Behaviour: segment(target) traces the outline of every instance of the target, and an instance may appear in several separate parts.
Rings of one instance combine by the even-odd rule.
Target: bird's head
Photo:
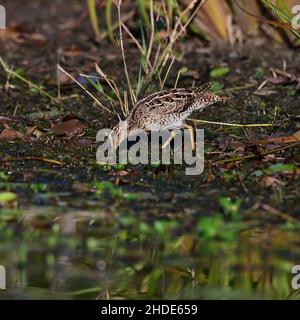
[[[205,103],[207,105],[211,105],[220,102],[220,103],[224,103],[228,101],[231,98],[224,96],[219,96],[211,92],[207,91],[208,92],[203,93],[202,99]]]

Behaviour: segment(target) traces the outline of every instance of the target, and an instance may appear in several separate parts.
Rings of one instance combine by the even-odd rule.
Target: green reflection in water
[[[132,299],[275,299],[300,298],[291,287],[291,269],[293,265],[300,264],[300,254],[299,229],[297,225],[278,225],[264,224],[254,221],[248,222],[237,219],[226,223],[221,215],[210,217],[198,217],[194,216],[154,218],[136,217],[125,212],[117,215],[104,211],[73,211],[63,212],[60,208],[33,208],[20,212],[16,210],[6,209],[1,211],[0,236],[0,263],[7,268],[8,290],[0,292],[0,298],[37,298]]]

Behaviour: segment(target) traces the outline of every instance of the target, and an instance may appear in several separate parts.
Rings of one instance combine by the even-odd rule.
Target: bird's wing
[[[201,97],[201,95],[209,89],[212,83],[209,83],[200,87],[186,89],[186,88],[173,89],[161,91],[157,93],[152,94],[141,100],[136,104],[132,110],[130,115],[132,119],[143,116],[143,114],[165,114],[180,113],[185,111],[196,101]]]

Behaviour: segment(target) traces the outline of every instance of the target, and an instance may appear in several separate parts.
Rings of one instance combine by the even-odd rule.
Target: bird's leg
[[[166,142],[162,145],[162,149],[166,148],[167,145],[173,140],[176,135],[177,134],[173,131],[171,131],[171,135]]]
[[[195,143],[195,139],[194,130],[193,126],[187,125],[189,124],[184,124],[184,127],[188,129],[190,131],[191,143],[193,152],[196,148]]]

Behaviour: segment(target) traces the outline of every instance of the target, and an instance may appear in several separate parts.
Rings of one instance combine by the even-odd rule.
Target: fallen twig
[[[274,208],[267,204],[262,204],[261,207],[264,210],[269,213],[282,219],[286,221],[289,221],[294,223],[298,223],[299,221],[298,219],[284,212],[277,210],[279,209]]]
[[[212,163],[217,164],[222,164],[235,162],[239,161],[243,161],[249,159],[257,157],[257,154],[250,154],[248,155],[239,157],[235,157],[227,159],[222,160],[218,160]],[[300,146],[300,142],[296,142],[296,143],[285,146],[275,149],[271,150],[261,153],[261,156],[265,156],[271,154],[281,151],[298,146],[299,144]]]
[[[254,124],[240,124],[232,123],[218,122],[203,120],[196,119],[192,118],[189,118],[187,119],[197,123],[211,124],[218,125],[230,126],[246,128],[244,127],[270,127],[274,126],[274,125],[270,123]]]
[[[18,161],[31,160],[40,161],[52,164],[58,165],[62,165],[63,164],[59,161],[51,159],[44,158],[40,157],[30,156],[29,157],[25,157],[9,158],[5,158],[0,160],[2,162],[9,162]]]

